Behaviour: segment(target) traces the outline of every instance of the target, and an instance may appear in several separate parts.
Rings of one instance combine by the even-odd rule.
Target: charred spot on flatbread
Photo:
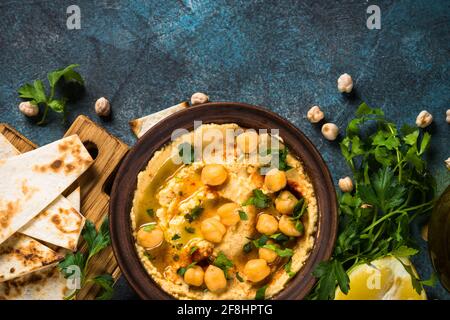
[[[20,210],[21,206],[20,202],[21,201],[18,200],[14,201],[8,201],[5,206],[0,205],[0,225],[2,228],[6,228],[10,225],[12,217]]]

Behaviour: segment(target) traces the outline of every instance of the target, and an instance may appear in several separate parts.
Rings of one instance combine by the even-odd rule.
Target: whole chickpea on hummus
[[[140,260],[151,277],[166,292],[179,299],[255,299],[257,291],[265,287],[265,298],[270,298],[284,289],[288,282],[304,265],[314,244],[314,238],[318,217],[317,203],[313,187],[299,159],[275,136],[242,128],[235,124],[208,124],[182,134],[153,155],[147,166],[139,175],[131,213],[133,232]]]

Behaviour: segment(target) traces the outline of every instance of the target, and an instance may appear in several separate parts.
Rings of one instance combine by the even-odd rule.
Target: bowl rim
[[[273,112],[261,107],[244,103],[232,102],[209,102],[184,109],[173,114],[164,119],[151,128],[139,139],[124,158],[116,174],[111,191],[109,211],[110,221],[110,229],[113,251],[121,271],[132,288],[141,299],[176,299],[161,288],[147,272],[138,256],[132,232],[130,214],[136,186],[138,174],[144,169],[154,153],[169,142],[171,132],[178,128],[194,129],[193,120],[202,120],[203,124],[212,123],[236,123],[243,127],[252,128],[251,123],[256,122],[268,129],[272,128],[276,125],[280,131],[280,135],[289,147],[292,153],[299,157],[314,187],[318,204],[318,221],[314,244],[303,266],[295,276],[287,283],[285,288],[273,298],[279,300],[304,298],[314,285],[316,280],[312,275],[315,266],[322,261],[327,260],[331,257],[337,233],[338,221],[338,210],[336,193],[332,177],[326,164],[319,152],[308,138],[300,130],[287,120]]]

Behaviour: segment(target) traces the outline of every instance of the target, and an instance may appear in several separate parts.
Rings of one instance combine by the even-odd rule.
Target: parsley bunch
[[[330,261],[320,263],[313,274],[319,279],[309,298],[314,299],[333,299],[337,284],[345,294],[349,291],[349,279],[346,271],[355,266],[389,255],[399,258],[411,256],[418,252],[410,232],[410,224],[417,216],[429,214],[432,208],[435,194],[435,180],[427,170],[424,155],[429,146],[431,135],[427,132],[422,132],[417,128],[405,126],[399,131],[396,125],[386,120],[382,110],[371,108],[364,103],[358,107],[355,119],[351,120],[346,131],[346,135],[340,144],[342,154],[353,173],[355,188],[354,193],[344,193],[339,196],[340,215],[339,230],[336,246]],[[420,293],[425,282],[420,282],[410,268],[405,268],[410,274],[414,288]]]
[[[55,97],[56,89],[61,80],[64,79],[64,83],[74,83],[84,87],[84,81],[80,74],[74,70],[79,65],[75,64],[71,64],[65,68],[50,72],[47,76],[50,89],[50,93],[47,94],[42,81],[38,79],[31,84],[27,83],[18,89],[18,93],[21,98],[28,100],[34,105],[38,106],[40,105],[44,106],[44,110],[42,118],[38,123],[38,125],[44,124],[49,110],[50,109],[58,113],[62,113],[64,121],[66,119],[67,111],[66,105],[69,99],[71,94],[67,92],[58,98]]]
[[[82,233],[82,237],[86,242],[88,249],[87,255],[79,251],[75,253],[70,252],[66,255],[64,260],[59,263],[59,267],[65,278],[68,278],[74,275],[74,267],[78,268],[81,274],[80,285],[81,289],[86,284],[90,282],[94,283],[100,286],[103,291],[96,299],[103,300],[107,300],[111,298],[113,294],[113,284],[114,282],[112,276],[109,274],[98,275],[93,278],[86,278],[90,259],[110,245],[111,241],[109,231],[109,219],[105,218],[98,232],[97,231],[94,224],[91,221],[87,220]],[[75,299],[76,295],[80,289],[76,289],[70,296],[66,297],[67,300]]]

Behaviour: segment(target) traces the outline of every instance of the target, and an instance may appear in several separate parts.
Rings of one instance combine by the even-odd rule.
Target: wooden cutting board
[[[77,185],[81,185],[81,212],[85,217],[93,222],[99,227],[109,211],[109,192],[117,169],[121,161],[130,148],[127,145],[109,133],[104,129],[85,116],[79,116],[73,123],[64,136],[77,134],[90,153],[95,160],[93,164],[77,181],[74,185],[68,188],[64,194],[70,193]],[[88,275],[97,275],[105,273],[110,273],[116,281],[120,274],[120,270],[115,260],[111,247],[109,247],[91,260]],[[0,132],[21,152],[26,152],[38,148],[35,144],[11,127],[5,124],[0,124]],[[95,299],[100,290],[98,287],[88,283],[80,292],[76,299],[83,300]],[[80,250],[86,250],[85,244],[81,242]]]

